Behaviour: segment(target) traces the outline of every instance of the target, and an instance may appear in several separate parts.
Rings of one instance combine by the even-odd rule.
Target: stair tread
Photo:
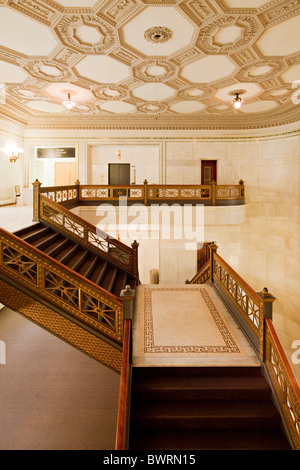
[[[247,407],[244,400],[237,401],[221,400],[212,400],[200,401],[194,400],[196,401],[181,402],[183,401],[156,402],[142,401],[137,407],[136,403],[133,410],[133,417],[138,416],[143,412],[143,416],[147,418],[161,419],[168,418],[168,419],[180,417],[186,418],[193,417],[225,417],[242,416],[246,417],[251,416],[273,416],[277,417],[278,413],[273,403],[262,401],[251,402],[247,401]]]
[[[130,450],[290,450],[290,446],[283,433],[280,429],[267,429],[269,430],[261,429],[238,428],[233,430],[212,429],[196,430],[174,430],[167,433],[156,429],[154,431],[142,432],[139,429],[136,435],[131,436],[129,447]]]

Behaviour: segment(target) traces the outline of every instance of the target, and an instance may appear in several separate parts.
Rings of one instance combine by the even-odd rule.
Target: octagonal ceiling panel
[[[30,108],[34,110],[52,114],[61,113],[63,113],[67,111],[65,107],[59,104],[57,104],[45,101],[31,101],[26,104],[30,107]]]
[[[125,25],[122,30],[124,41],[128,45],[146,56],[168,56],[192,44],[194,36],[197,30],[196,25],[192,25],[178,10],[171,6],[166,7],[149,7],[145,9]]]
[[[91,115],[92,122],[107,125],[148,128],[164,119],[168,126],[212,126],[217,128],[264,127],[299,120],[300,112],[292,101],[293,83],[300,78],[300,2],[252,0],[204,0],[200,2],[176,0],[165,2],[157,0],[0,0],[0,78],[1,94],[5,96],[5,115],[11,108],[13,118],[25,111],[20,120],[39,123],[39,116],[44,121],[53,119],[53,114],[61,115],[56,121],[74,123],[79,126]],[[233,92],[239,90],[245,102],[239,111],[235,111],[231,104]],[[76,105],[73,110],[66,112],[62,105],[68,91]]]
[[[168,86],[162,83],[147,83],[133,90],[132,94],[136,97],[148,101],[160,101],[168,99],[174,97],[175,90]]]
[[[121,62],[109,56],[101,55],[93,56],[89,55],[91,56],[86,56],[83,60],[76,65],[76,69],[82,77],[90,78],[92,80],[98,83],[117,83],[130,76],[130,70],[128,66]]]
[[[257,46],[263,55],[268,56],[286,56],[294,53],[300,51],[300,15],[298,15],[274,26],[269,29],[267,29],[257,42]]]
[[[235,92],[238,91],[241,93],[241,96],[244,101],[251,99],[257,96],[262,90],[257,84],[253,83],[237,83],[227,87],[219,89],[215,94],[215,98],[223,102],[232,101]]]
[[[133,105],[124,101],[106,101],[100,105],[100,108],[105,111],[107,111],[113,113],[121,114],[126,113],[131,113],[136,111],[136,107]]]
[[[260,100],[262,101],[245,104],[240,108],[240,112],[247,113],[256,113],[268,111],[276,107],[277,105],[278,104],[274,101],[267,101]]]
[[[193,113],[201,111],[205,108],[205,105],[197,101],[191,101],[183,101],[172,104],[170,107],[171,110],[177,113]]]
[[[0,18],[0,45],[27,55],[36,56],[48,56],[58,45],[53,33],[45,26],[27,17],[25,17],[19,13],[5,7],[1,7]]]
[[[28,75],[21,69],[15,65],[2,61],[0,61],[0,83],[4,82],[7,83],[23,83],[28,77]]]
[[[236,67],[230,59],[222,55],[218,56],[216,55],[212,55],[200,59],[182,68],[181,75],[191,83],[211,83],[229,76],[236,70]]]
[[[61,102],[66,99],[69,93],[72,100],[76,103],[84,103],[89,101],[93,99],[93,94],[88,90],[77,86],[73,84],[63,83],[54,83],[47,86],[43,91],[48,97],[56,99]]]

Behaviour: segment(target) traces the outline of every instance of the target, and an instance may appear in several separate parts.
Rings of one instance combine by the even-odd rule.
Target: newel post
[[[144,205],[147,206],[148,204],[148,182],[145,178],[144,183]]]
[[[39,199],[40,188],[41,184],[37,178],[32,184],[33,186],[33,220],[34,222],[39,221]]]
[[[214,179],[211,183],[211,189],[212,193],[211,195],[212,205],[215,206],[216,204],[216,186],[217,184],[215,180]]]
[[[77,179],[75,183],[75,184],[77,187],[76,192],[77,190],[77,201],[79,202],[81,198],[80,197],[80,181]]]
[[[277,299],[273,295],[269,293],[268,289],[265,286],[262,291],[257,293],[260,300],[260,333],[259,331],[260,336],[259,340],[260,356],[264,362],[265,358],[265,345],[266,341],[265,340],[266,332],[265,319],[272,319],[273,311],[273,302]]]
[[[137,282],[139,282],[138,265],[138,250],[139,244],[135,239],[131,246],[133,250],[132,266],[132,270],[133,274],[136,278],[137,280]]]
[[[213,277],[214,259],[214,253],[216,253],[218,248],[218,246],[214,243],[216,242],[213,242],[209,244],[210,252],[210,282],[212,285],[213,281]]]
[[[127,286],[126,284],[125,289],[121,290],[121,292],[120,296],[123,302],[123,323],[125,319],[131,319],[132,321],[134,310],[135,290],[131,289],[131,288],[128,284]]]

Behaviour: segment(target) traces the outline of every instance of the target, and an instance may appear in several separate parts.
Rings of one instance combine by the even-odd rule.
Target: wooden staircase
[[[73,240],[62,233],[47,225],[42,223],[38,223],[14,233],[18,237],[59,262],[63,265],[79,274],[114,295],[120,298],[120,292],[126,285],[130,285],[130,287],[135,288],[135,280],[133,276],[100,255],[93,252],[88,248]]]
[[[131,418],[130,425],[129,450],[291,450],[290,446],[281,428],[281,418],[272,400],[270,386],[262,375],[260,367],[143,367],[133,367],[132,372]]]

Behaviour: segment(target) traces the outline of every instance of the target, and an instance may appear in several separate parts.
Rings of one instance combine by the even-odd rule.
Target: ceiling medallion
[[[147,41],[154,43],[162,43],[166,42],[172,38],[173,34],[173,33],[169,28],[165,27],[158,26],[156,27],[152,27],[145,31],[144,36]]]

